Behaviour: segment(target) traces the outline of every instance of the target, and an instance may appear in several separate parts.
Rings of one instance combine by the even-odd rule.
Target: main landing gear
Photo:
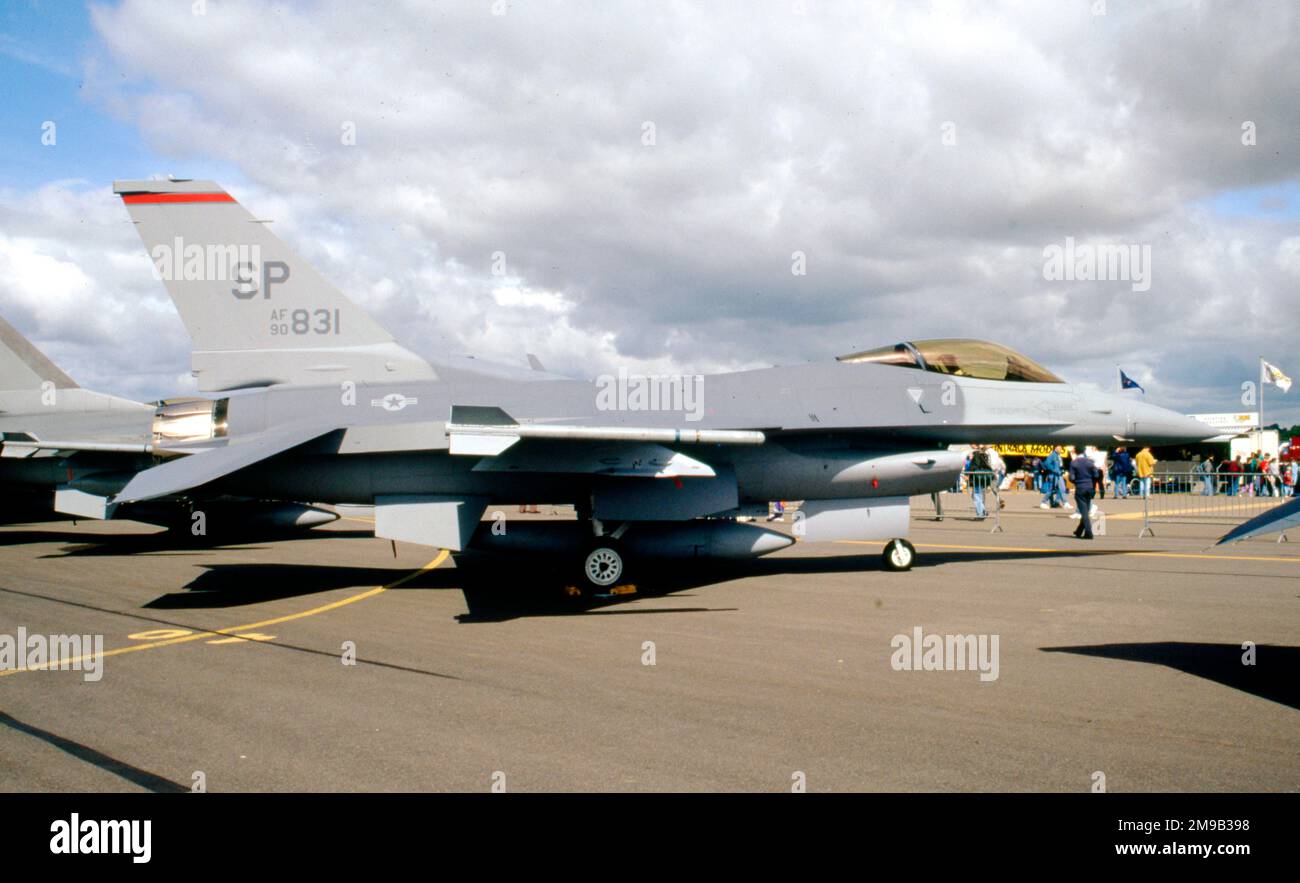
[[[897,538],[887,543],[882,554],[882,561],[885,569],[891,571],[905,571],[910,570],[916,560],[916,549],[907,539]]]
[[[630,525],[624,522],[611,532],[606,532],[606,526],[599,519],[590,519],[593,535],[577,558],[575,571],[577,585],[572,587],[573,593],[585,596],[615,594],[627,594],[636,590],[627,584],[627,576],[630,562],[626,548],[621,540]]]
[[[618,584],[622,577],[625,569],[624,555],[617,541],[609,541],[605,538],[598,538],[590,544],[582,562],[582,576],[587,587],[594,590],[606,590]]]

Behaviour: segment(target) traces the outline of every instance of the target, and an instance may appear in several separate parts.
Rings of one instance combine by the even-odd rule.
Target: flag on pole
[[[1144,388],[1120,369],[1119,373],[1120,379],[1121,389],[1126,389],[1137,388],[1145,394]]]
[[[1277,386],[1284,392],[1288,391],[1292,383],[1291,379],[1278,368],[1270,363],[1261,359],[1261,363],[1264,371],[1264,382],[1273,384]]]

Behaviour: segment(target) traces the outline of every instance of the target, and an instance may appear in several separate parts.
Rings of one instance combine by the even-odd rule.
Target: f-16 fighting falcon
[[[1153,444],[1197,441],[1215,435],[1214,429],[1177,413],[1125,397],[1080,389],[1005,346],[973,340],[918,340],[847,355],[827,362],[691,377],[615,375],[584,381],[532,370],[496,366],[471,358],[429,361],[408,350],[211,180],[118,181],[114,184],[193,340],[192,366],[202,397],[162,403],[145,415],[131,404],[120,433],[113,408],[52,415],[36,407],[4,408],[5,455],[30,464],[34,451],[69,463],[109,442],[148,462],[71,471],[57,484],[55,509],[83,517],[109,518],[153,502],[201,508],[210,500],[374,505],[376,536],[453,550],[544,551],[565,554],[588,590],[607,589],[627,579],[632,563],[649,558],[750,557],[775,551],[795,541],[783,533],[734,520],[774,500],[803,500],[794,533],[803,540],[883,540],[885,569],[907,570],[916,557],[908,536],[909,497],[952,487],[963,467],[964,454],[947,451],[949,444],[976,442],[1109,443],[1117,439]],[[513,524],[499,532],[481,518],[492,504],[527,503],[573,504],[579,522]]]

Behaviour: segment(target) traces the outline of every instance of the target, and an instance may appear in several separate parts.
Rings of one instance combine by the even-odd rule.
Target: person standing
[[[1120,499],[1127,498],[1133,473],[1133,461],[1125,446],[1116,449],[1114,456],[1115,496]]]
[[[1086,452],[1081,450],[1070,462],[1068,473],[1074,488],[1079,522],[1074,531],[1074,537],[1090,540],[1094,538],[1091,517],[1092,501],[1101,480],[1100,470]]]
[[[1208,455],[1195,467],[1195,471],[1201,476],[1202,484],[1201,495],[1214,496],[1215,470],[1215,465],[1212,456]]]
[[[1239,491],[1241,475],[1243,471],[1240,455],[1237,455],[1230,460],[1225,468],[1228,475],[1228,494],[1235,497]]]
[[[1054,447],[1048,455],[1042,460],[1043,482],[1043,494],[1040,504],[1040,509],[1048,509],[1059,505],[1060,486],[1062,467],[1061,455],[1058,448]]]
[[[1039,490],[1041,484],[1039,479],[1040,467],[1039,465],[1040,459],[1036,457],[1027,456],[1023,462],[1022,470],[1026,478],[1025,483],[1025,489],[1028,490],[1032,487],[1035,490]]]
[[[1057,495],[1063,507],[1067,509],[1073,508],[1073,504],[1069,503],[1069,488],[1067,484],[1068,467],[1075,455],[1075,449],[1071,446],[1066,446],[1061,449],[1061,461],[1062,467],[1061,472],[1057,477]]]
[[[1146,498],[1150,496],[1154,468],[1157,462],[1149,447],[1143,447],[1136,457],[1135,461],[1142,497]]]
[[[1269,495],[1275,497],[1282,497],[1280,466],[1277,457],[1266,456],[1262,468],[1265,473],[1266,480],[1269,490]]]
[[[1005,462],[994,446],[988,446],[986,450],[989,466],[993,474],[991,485],[993,492],[996,506],[1000,509],[1005,506],[1000,496],[1000,491],[1007,472],[1007,467]]]
[[[967,459],[967,479],[975,509],[976,519],[983,519],[987,517],[987,513],[984,494],[990,480],[990,464],[987,451],[980,445],[975,445]]]

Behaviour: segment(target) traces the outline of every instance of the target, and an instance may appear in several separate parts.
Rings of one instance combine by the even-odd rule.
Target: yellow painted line
[[[1187,553],[1152,552],[1126,552],[1120,554],[1154,557],[1165,557],[1241,561],[1264,561],[1300,563],[1300,556],[1287,557],[1279,556],[1245,556]]]
[[[1255,516],[1270,511],[1279,504],[1274,503],[1247,513],[1217,510],[1210,508],[1170,509],[1153,511],[1149,513],[1149,517],[1175,516],[1242,519]],[[1107,519],[1122,520],[1137,520],[1144,517],[1144,513],[1138,511],[1111,515],[1106,515]]]
[[[244,625],[212,630],[203,630],[179,637],[116,648],[97,655],[101,658],[195,641],[269,626],[322,614],[375,596],[389,589],[398,587],[441,565],[449,556],[448,550],[442,550],[435,558],[420,568],[391,583],[304,611]],[[19,668],[0,671],[0,677],[27,671],[43,670],[55,666],[72,666],[95,658],[95,654],[85,654],[77,658],[56,660],[31,668]]]
[[[1300,556],[1256,556],[1146,551],[1112,551],[1103,549],[1049,548],[984,545],[932,544],[916,543],[917,548],[926,548],[983,551],[1008,551],[1032,553],[1057,554],[1065,552],[1070,554],[1149,557],[1182,558],[1233,561],[1270,561],[1294,563],[1300,563]],[[881,545],[877,542],[844,540],[838,542],[865,545]]]
[[[986,550],[991,549],[1007,551],[1032,552],[1042,553],[1057,552],[1062,551],[1058,549],[1026,547],[970,545],[942,544],[926,544],[916,543],[917,547],[957,549],[968,550]],[[864,545],[881,545],[881,542],[850,540],[840,540],[841,543]]]

